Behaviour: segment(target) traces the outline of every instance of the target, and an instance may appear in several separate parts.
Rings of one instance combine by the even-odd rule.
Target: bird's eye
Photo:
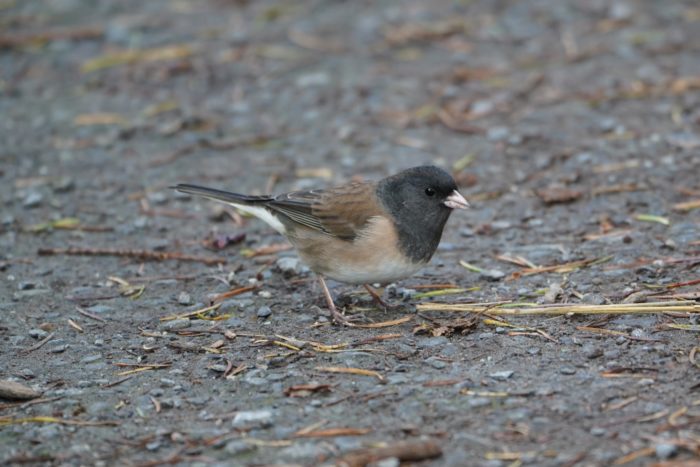
[[[433,188],[429,187],[425,189],[425,194],[428,196],[434,196],[436,192],[435,191]]]

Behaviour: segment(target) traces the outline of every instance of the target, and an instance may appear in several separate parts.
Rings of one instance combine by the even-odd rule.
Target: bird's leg
[[[330,311],[334,321],[337,323],[346,325],[350,326],[351,324],[345,316],[337,310],[329,290],[327,286],[324,277],[318,274],[319,281],[321,285],[329,310]]]
[[[384,301],[376,290],[368,284],[363,284],[364,287],[378,306],[384,310],[386,310],[390,308],[390,306]]]

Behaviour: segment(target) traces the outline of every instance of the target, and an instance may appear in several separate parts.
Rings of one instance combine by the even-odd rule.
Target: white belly
[[[314,271],[328,278],[341,282],[356,284],[389,283],[411,276],[425,265],[425,262],[412,262],[398,249],[398,239],[394,229],[389,227],[389,219],[378,217],[371,220],[360,236],[352,242],[329,236],[321,236],[316,232],[300,232],[293,240],[298,249],[300,257]]]
[[[394,258],[383,258],[374,266],[368,268],[366,264],[362,265],[348,264],[338,265],[334,268],[329,268],[324,275],[329,278],[341,282],[355,284],[391,283],[411,276],[425,265],[421,263],[417,264]]]

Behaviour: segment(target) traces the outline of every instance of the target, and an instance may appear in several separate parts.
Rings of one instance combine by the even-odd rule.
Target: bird
[[[348,284],[364,285],[373,298],[381,303],[381,297],[368,285],[378,283],[387,284],[409,277],[427,264],[437,249],[445,225],[453,210],[469,208],[469,203],[459,191],[454,178],[443,169],[430,165],[409,168],[379,181],[352,182],[329,188],[289,192],[274,196],[247,195],[184,183],[170,187],[180,192],[204,197],[228,204],[265,222],[288,239],[295,248],[300,258],[317,275],[331,315],[338,324],[351,325],[348,319],[338,311],[324,278]]]

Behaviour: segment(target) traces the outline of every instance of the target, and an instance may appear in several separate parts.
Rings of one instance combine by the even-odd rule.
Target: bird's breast
[[[315,272],[336,281],[354,284],[377,283],[390,283],[410,276],[424,266],[426,262],[414,262],[399,249],[399,239],[395,228],[391,221],[384,217],[378,216],[371,219],[354,240],[345,240],[310,230],[297,231],[292,241],[298,249],[300,257]]]

